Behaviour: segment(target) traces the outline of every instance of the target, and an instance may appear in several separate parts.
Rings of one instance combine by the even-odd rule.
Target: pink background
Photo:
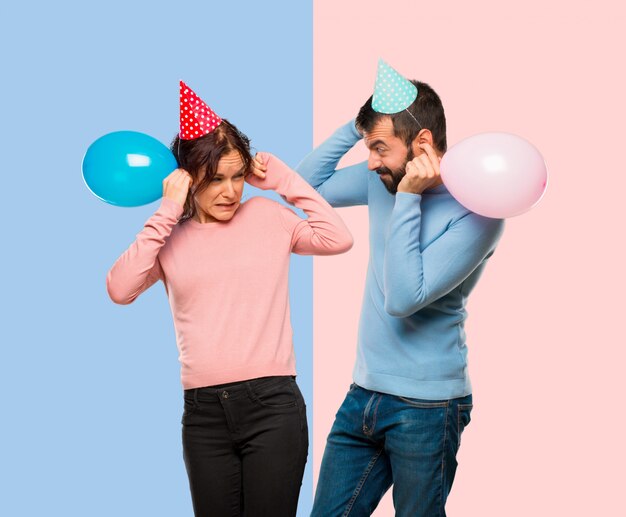
[[[624,65],[626,15],[619,3],[602,0],[591,3],[557,2],[439,2],[437,6],[415,1],[314,0],[314,136],[316,145],[354,115],[373,89],[377,59],[381,57],[406,76],[426,81],[438,91],[446,107],[449,145],[482,131],[507,131],[526,137],[543,152],[550,174],[548,193],[530,213],[509,220],[499,247],[470,300],[467,329],[475,408],[459,454],[459,470],[447,505],[449,516],[626,515],[622,492],[624,484],[624,375],[626,360],[621,308],[626,285],[622,269],[625,259],[621,208],[626,185],[623,155],[626,123]],[[315,318],[314,469],[317,476],[327,433],[350,382],[367,257],[367,220],[365,207],[340,210],[357,240],[353,250],[341,257],[315,258]],[[394,515],[389,492],[374,515]],[[342,163],[347,164],[367,157],[362,143]]]

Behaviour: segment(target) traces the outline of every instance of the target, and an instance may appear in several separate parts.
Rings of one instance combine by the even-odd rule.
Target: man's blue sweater
[[[368,204],[369,218],[370,254],[359,328],[357,354],[353,377],[355,383],[370,390],[407,397],[431,400],[441,400],[465,396],[472,392],[467,367],[467,348],[464,327],[467,299],[495,248],[503,229],[503,220],[483,217],[472,213],[457,202],[443,185],[425,191],[422,195],[405,193],[389,194],[375,172],[368,170],[366,162],[336,170],[339,159],[361,139],[352,121],[339,129],[301,162],[296,170],[334,207]]]

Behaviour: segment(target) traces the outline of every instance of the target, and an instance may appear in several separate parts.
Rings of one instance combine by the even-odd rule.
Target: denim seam
[[[441,509],[444,507],[443,494],[443,486],[445,467],[446,444],[447,440],[447,427],[449,408],[450,407],[446,406],[445,418],[444,423],[444,432],[442,452],[441,472],[439,490],[440,493],[439,496],[440,503],[439,514],[441,513]]]
[[[383,396],[381,395],[380,395],[377,402],[373,412],[373,417],[372,426],[370,430],[370,435],[372,435],[376,426],[377,420],[377,412],[378,408]]]
[[[241,463],[235,460],[236,464],[239,468],[239,493],[237,499],[236,505],[236,509],[237,515],[241,514],[242,505],[243,491],[243,483],[242,474]]]
[[[238,427],[231,417],[229,410],[226,408],[224,400],[219,396],[219,401],[221,406],[224,413],[227,424],[226,428],[231,440],[237,444],[239,440],[235,438],[235,435],[238,434]]]
[[[467,409],[473,409],[473,404],[458,404],[457,407],[457,452],[459,451],[461,443],[461,432],[460,421],[461,411]]]
[[[460,450],[461,432],[460,425],[461,409],[461,404],[457,405],[457,447],[456,449],[458,454],[459,448]]]
[[[367,426],[366,424],[366,420],[369,415],[369,412],[371,408],[373,401],[376,396],[376,393],[373,393],[368,401],[368,402],[363,413],[363,417],[362,428],[364,434],[369,435],[371,436],[371,432],[369,431]]]
[[[381,447],[370,461],[364,473],[357,486],[353,495],[348,504],[344,513],[343,513],[342,517],[347,517],[350,513],[359,494],[373,467],[384,449],[384,447]]]
[[[298,408],[300,424],[300,431],[302,432],[304,429],[304,422],[306,419],[306,410],[301,402],[300,398],[296,392],[296,387],[294,387],[295,381],[294,379],[290,384],[290,387],[293,393],[296,400],[296,404]]]
[[[189,417],[196,412],[199,408],[199,404],[197,398],[197,389],[193,391],[193,396],[192,400],[188,401],[183,398],[184,407],[189,402],[190,407],[186,412],[183,408],[183,414],[180,422],[184,425],[185,417]]]

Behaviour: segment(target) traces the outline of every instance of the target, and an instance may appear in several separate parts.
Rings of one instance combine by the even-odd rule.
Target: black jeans
[[[182,423],[183,453],[189,480],[195,517],[267,516],[278,517],[296,516],[298,498],[308,451],[308,430],[304,400],[294,378],[289,376],[262,378],[210,387],[185,390]]]

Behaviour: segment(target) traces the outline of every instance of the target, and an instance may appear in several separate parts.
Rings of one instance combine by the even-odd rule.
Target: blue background
[[[0,390],[2,405],[0,514],[8,516],[192,516],[180,436],[182,395],[172,319],[163,284],[158,283],[130,306],[113,305],[104,289],[107,270],[135,237],[159,203],[137,208],[119,208],[101,202],[84,186],[79,166],[89,144],[105,133],[121,130],[143,131],[168,145],[178,128],[178,81],[183,78],[213,109],[249,135],[256,150],[272,151],[293,167],[311,148],[312,136],[312,2],[186,2],[182,4],[126,0],[94,3],[40,2],[4,3],[0,13],[2,138],[3,193],[2,214],[4,236],[1,255],[3,277]],[[291,276],[291,300],[300,386],[311,409],[312,405],[312,314],[311,259],[293,256]],[[309,515],[312,488],[311,451],[300,500],[300,515]]]

